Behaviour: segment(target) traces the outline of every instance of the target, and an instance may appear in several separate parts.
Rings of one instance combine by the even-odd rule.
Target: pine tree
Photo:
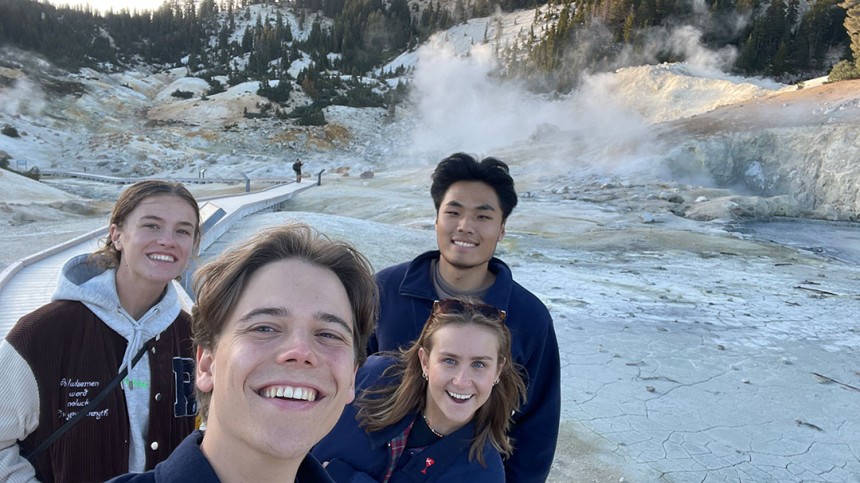
[[[839,5],[846,10],[846,16],[844,21],[844,25],[848,34],[850,41],[850,46],[853,56],[855,68],[860,69],[860,0],[845,0]]]

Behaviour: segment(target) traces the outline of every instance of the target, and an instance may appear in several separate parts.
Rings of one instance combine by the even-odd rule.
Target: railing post
[[[250,192],[250,179],[244,172],[240,174],[242,175],[242,176],[245,180],[245,192]]]
[[[321,176],[324,171],[325,170],[320,170],[317,175],[318,177],[317,186],[321,186]]]

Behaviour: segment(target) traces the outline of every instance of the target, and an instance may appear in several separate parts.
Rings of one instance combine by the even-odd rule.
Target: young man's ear
[[[501,225],[500,233],[498,238],[497,241],[498,242],[502,241],[503,237],[504,239],[505,233],[506,221],[503,221]]]
[[[352,403],[355,397],[355,378],[357,374],[358,367],[356,367],[354,371],[353,378],[350,385],[349,390],[350,393],[348,397],[347,404]]]
[[[198,389],[203,392],[211,392],[214,387],[214,370],[215,372],[214,355],[210,350],[198,346],[196,356],[196,370],[195,383]]]

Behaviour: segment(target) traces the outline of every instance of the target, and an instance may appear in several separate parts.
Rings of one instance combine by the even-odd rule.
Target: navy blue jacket
[[[220,480],[211,465],[199,448],[205,433],[198,430],[186,437],[167,459],[156,465],[154,470],[143,473],[131,473],[114,478],[107,483],[147,483],[151,482],[166,483],[220,483]],[[296,478],[296,483],[333,483],[329,476],[316,459],[308,454],[300,464]]]
[[[544,304],[533,294],[513,280],[511,270],[504,262],[494,257],[489,262],[489,269],[497,278],[484,297],[484,302],[506,311],[506,323],[512,333],[512,350],[514,361],[527,370],[527,402],[515,415],[511,434],[515,449],[513,455],[504,463],[508,482],[546,481],[553,461],[560,420],[560,366],[558,344],[550,314]],[[431,312],[434,300],[438,298],[432,280],[431,261],[440,257],[440,251],[429,251],[411,261],[384,269],[376,274],[381,296],[381,308],[377,328],[369,343],[369,353],[394,350],[415,341]]]
[[[335,481],[342,483],[379,482],[383,479],[389,463],[389,441],[402,434],[409,424],[413,423],[418,413],[409,414],[396,424],[372,433],[367,433],[356,421],[357,407],[350,403],[333,429],[311,452],[320,461],[329,461],[326,469]],[[483,451],[486,467],[475,461],[469,461],[468,456],[470,446],[475,433],[475,426],[471,423],[432,444],[412,457],[407,450],[400,456],[389,483],[412,482],[441,482],[498,483],[504,481],[504,470],[500,454],[488,442]],[[395,363],[394,359],[377,355],[370,357],[357,373],[356,382],[357,393],[367,388],[379,384],[383,371]],[[398,383],[398,380],[385,380],[382,384]]]

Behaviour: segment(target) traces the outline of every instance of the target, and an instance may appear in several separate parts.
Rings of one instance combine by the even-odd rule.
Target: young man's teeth
[[[310,401],[315,401],[317,394],[313,389],[307,388],[296,388],[288,386],[280,386],[276,387],[270,387],[262,391],[261,396],[268,398],[275,398],[296,399]]]
[[[448,391],[447,393],[450,397],[461,400],[466,400],[472,397],[472,395],[467,395],[459,394]]]
[[[454,241],[453,243],[458,246],[465,247],[475,247],[476,245],[477,244],[460,241]]]
[[[172,257],[167,255],[153,254],[152,254],[148,256],[148,257],[153,260],[160,261],[172,262],[176,260]]]

